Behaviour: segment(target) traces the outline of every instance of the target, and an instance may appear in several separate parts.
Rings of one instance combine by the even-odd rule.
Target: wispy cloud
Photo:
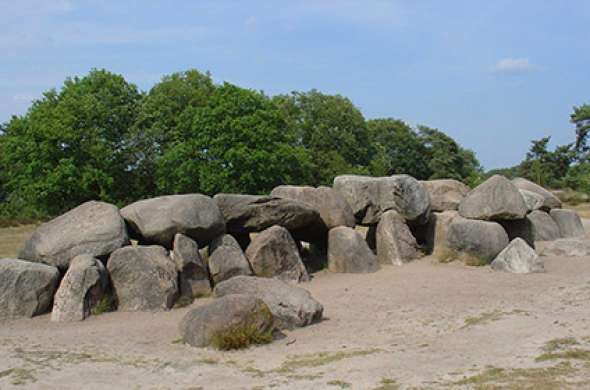
[[[492,70],[498,73],[516,73],[528,71],[534,69],[534,65],[530,63],[528,58],[512,58],[504,58],[498,61],[494,66]]]

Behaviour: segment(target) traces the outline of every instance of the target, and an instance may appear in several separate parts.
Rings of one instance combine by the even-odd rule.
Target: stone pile
[[[262,334],[309,325],[322,319],[323,307],[307,291],[296,284],[310,280],[309,252],[323,257],[330,272],[357,273],[377,272],[384,265],[400,266],[431,253],[441,261],[460,260],[469,265],[490,265],[493,269],[517,273],[540,272],[544,270],[543,261],[536,251],[543,255],[590,255],[590,250],[580,218],[575,212],[561,208],[561,203],[552,193],[525,179],[509,180],[502,176],[493,176],[472,190],[454,179],[419,181],[408,175],[381,177],[346,175],[335,177],[333,187],[278,186],[268,195],[217,194],[213,198],[199,194],[171,195],[138,201],[121,209],[103,202],[87,202],[38,227],[15,259],[0,259],[0,319],[28,317],[52,311],[51,319],[55,321],[80,321],[111,301],[120,311],[146,311],[167,310],[198,298],[212,295],[216,299],[189,312],[179,327],[184,339],[194,346],[214,345],[218,333],[243,325]]]

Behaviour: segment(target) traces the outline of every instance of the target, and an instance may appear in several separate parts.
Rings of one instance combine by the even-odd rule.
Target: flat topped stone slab
[[[122,209],[121,213],[130,228],[130,233],[143,244],[155,244],[171,249],[175,235],[181,233],[197,241],[199,246],[205,246],[216,237],[225,232],[225,223],[222,215],[216,204],[210,197],[199,194],[185,194],[183,195],[172,195],[143,200],[131,204]]]
[[[224,216],[228,232],[232,234],[241,234],[262,231],[274,225],[282,226],[288,230],[296,240],[311,241],[323,237],[326,232],[326,227],[322,220],[318,211],[313,207],[305,203],[291,199],[269,196],[246,195],[240,194],[218,194],[213,197]]]
[[[271,192],[271,196],[292,199],[308,204],[318,211],[322,220],[328,229],[339,226],[344,226],[355,227],[355,220],[353,212],[346,200],[337,192],[331,188],[323,186],[318,187],[282,185],[277,187]]]

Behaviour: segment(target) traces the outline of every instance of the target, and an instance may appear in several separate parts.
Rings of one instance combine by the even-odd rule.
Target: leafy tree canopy
[[[307,92],[294,92],[289,95],[281,95],[274,98],[286,119],[289,132],[294,135],[296,142],[309,151],[314,165],[313,185],[331,184],[334,176],[345,173],[368,173],[367,165],[370,159],[369,139],[365,121],[363,116],[350,100],[340,95],[327,95],[315,90]]]
[[[296,142],[277,106],[267,97],[261,93],[245,89],[227,83],[216,88],[204,107],[191,108],[183,114],[181,126],[188,131],[188,138],[174,145],[158,160],[157,179],[160,190],[171,193],[186,192],[201,192],[209,194],[224,192],[266,193],[279,184],[288,183],[302,184],[309,181],[312,170],[310,160],[304,148]]]
[[[419,179],[428,179],[431,174],[431,170],[425,157],[427,153],[427,147],[415,131],[403,121],[389,118],[387,119],[375,119],[367,121],[367,126],[371,145],[373,148],[373,157],[370,164],[371,174],[378,176],[383,176],[404,173],[411,175]]]
[[[47,213],[54,214],[91,199],[103,199],[118,203],[132,195],[126,185],[131,174],[129,167],[133,165],[133,158],[127,151],[129,130],[135,121],[137,109],[141,96],[136,87],[126,82],[123,77],[103,70],[92,70],[86,77],[66,79],[60,92],[52,90],[45,93],[42,98],[36,101],[24,116],[12,118],[4,127],[0,165],[5,188],[14,202],[25,202],[30,206]]]
[[[584,104],[578,107],[574,107],[573,112],[570,117],[570,121],[576,126],[576,132],[575,149],[585,158],[589,148],[587,144],[587,140],[590,129],[590,105]]]

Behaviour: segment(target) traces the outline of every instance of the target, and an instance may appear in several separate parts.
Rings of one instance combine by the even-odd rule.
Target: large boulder
[[[322,186],[316,188],[308,186],[299,186],[281,185],[272,190],[271,196],[291,199],[305,203],[317,210],[327,229],[339,226],[344,226],[355,227],[355,219],[351,208],[344,198],[339,193],[328,187]]]
[[[209,271],[207,265],[203,260],[200,254],[197,242],[185,235],[179,233],[175,235],[171,256],[175,263],[178,273],[180,296],[188,300],[208,295],[212,292],[209,278]]]
[[[418,245],[414,236],[405,222],[404,218],[395,211],[389,210],[382,215],[376,230],[376,242],[377,258],[380,264],[387,264],[400,265],[420,257],[420,253]]]
[[[430,198],[426,189],[419,181],[408,175],[396,175],[388,177],[374,177],[351,175],[344,175],[335,177],[333,188],[344,197],[353,210],[357,223],[367,225],[377,224],[383,213],[389,210],[397,211],[408,222],[412,224],[426,224],[430,210]]]
[[[214,252],[209,257],[209,269],[212,281],[216,284],[239,275],[252,275],[251,267],[241,248],[230,245],[223,245],[216,248]]]
[[[333,272],[350,273],[364,273],[375,272],[380,269],[378,260],[361,234],[349,227],[341,226],[330,230],[328,241],[328,269]]]
[[[448,229],[450,225],[455,218],[460,218],[457,211],[452,210],[441,212],[433,212],[430,217],[425,234],[425,245],[428,252],[441,261],[450,260],[446,258],[448,250],[447,239]]]
[[[21,259],[44,263],[58,267],[62,270],[66,270],[71,259],[81,254],[87,254],[97,257],[105,257],[117,249],[129,243],[126,227],[117,207],[108,203],[93,201],[89,201],[48,222],[44,223],[37,228],[26,242],[17,256]]]
[[[528,217],[522,218],[524,219],[498,221],[502,226],[505,230],[507,234],[510,241],[514,240],[516,238],[520,238],[524,240],[530,247],[535,248],[535,235],[534,226],[532,222]]]
[[[521,238],[516,238],[510,242],[508,246],[495,258],[491,264],[491,268],[495,270],[516,273],[527,273],[544,272],[544,262],[530,246]]]
[[[421,182],[429,193],[431,201],[431,210],[439,212],[450,210],[457,210],[461,202],[470,190],[468,186],[457,180],[451,179],[439,179],[437,180],[430,180]]]
[[[529,213],[533,211],[541,209],[543,206],[545,199],[543,196],[537,193],[523,189],[519,189]]]
[[[101,261],[91,256],[91,255],[77,255],[71,262],[67,272],[61,282],[54,298],[53,308],[50,320],[59,322],[76,321],[82,321],[90,315],[92,310],[99,302],[108,288],[108,276],[104,266]]]
[[[449,251],[446,255],[451,259],[457,259],[462,261],[468,265],[485,265],[490,263],[509,243],[509,238],[503,227],[499,223],[493,222],[467,219],[458,217],[453,220],[448,229],[447,236],[447,244]]]
[[[130,228],[130,234],[144,244],[154,244],[163,246],[167,248],[172,248],[174,237],[177,233],[181,233],[196,240],[199,246],[205,246],[214,238],[225,232],[225,225],[223,217],[215,202],[210,197],[200,194],[186,194],[182,195],[172,195],[143,200],[131,204],[122,209],[121,213]]]
[[[196,347],[202,347],[211,346],[223,349],[230,349],[234,347],[242,347],[252,342],[270,341],[274,327],[273,316],[267,305],[261,300],[251,295],[233,294],[215,300],[208,304],[191,310],[185,315],[181,321],[179,328],[182,339],[187,343]],[[239,340],[240,345],[233,345],[232,341],[237,334],[249,339]]]
[[[547,190],[540,186],[526,179],[522,178],[516,178],[511,181],[517,188],[533,192],[543,197],[544,201],[541,207],[542,209],[547,211],[556,208],[561,208],[562,205],[560,200],[553,194]]]
[[[528,215],[527,218],[531,223],[533,227],[533,232],[535,241],[552,241],[561,238],[559,227],[553,219],[547,212],[539,210],[535,210]]]
[[[236,194],[216,194],[214,198],[223,214],[225,219],[228,232],[233,235],[241,235],[249,233],[262,231],[274,225],[278,225],[287,229],[296,240],[313,241],[320,239],[326,235],[326,228],[318,212],[311,206],[296,200],[269,196],[244,195]]]
[[[171,309],[178,295],[178,287],[176,266],[163,247],[157,246],[129,246],[117,250],[110,257],[107,264],[118,305],[118,311],[154,311]]]
[[[586,235],[584,227],[581,220],[579,216],[575,211],[567,209],[553,209],[550,211],[550,215],[553,219],[559,228],[560,234],[562,238],[566,238],[583,237]]]
[[[527,213],[527,207],[521,194],[516,186],[502,175],[494,175],[468,193],[461,203],[458,210],[461,216],[471,219],[488,220],[506,220],[523,219]]]
[[[236,239],[236,238],[228,234],[224,234],[217,237],[209,243],[208,252],[210,256],[218,247],[223,246],[232,246],[238,249],[241,249],[241,246]]]
[[[551,241],[537,242],[537,247],[539,255],[544,256],[555,256],[578,257],[590,256],[590,240],[583,238],[564,238]]]
[[[314,299],[308,291],[302,288],[288,284],[277,279],[242,276],[238,276],[221,283],[215,287],[214,292],[216,296],[220,297],[232,294],[245,294],[252,295],[264,301],[271,311],[275,318],[276,324],[279,329],[291,329],[297,327],[303,327],[322,320],[323,309],[322,305]]]
[[[248,247],[245,254],[250,263],[255,275],[261,277],[275,277],[281,280],[300,282],[309,280],[309,276],[300,256],[297,246],[290,234],[288,230],[280,226],[273,226],[256,235],[256,236]]]
[[[10,319],[24,317],[30,317],[45,313],[50,309],[53,296],[59,281],[59,272],[57,268],[52,266],[15,259],[0,259],[0,319]]]

